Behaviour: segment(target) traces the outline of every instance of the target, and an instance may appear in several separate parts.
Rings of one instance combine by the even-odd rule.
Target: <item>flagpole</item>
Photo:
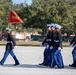
[[[7,27],[9,28],[11,24],[12,23],[8,23],[8,26]]]
[[[9,27],[9,22],[8,24],[8,29]]]
[[[8,23],[8,27],[9,29],[9,24],[10,20],[9,22],[10,18],[10,10],[9,12]]]

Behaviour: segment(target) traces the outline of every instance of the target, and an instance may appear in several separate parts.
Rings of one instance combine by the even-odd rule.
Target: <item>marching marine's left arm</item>
[[[11,39],[14,47],[15,45],[16,47],[16,43],[14,38],[11,34]]]
[[[62,48],[62,35],[63,34],[59,33],[59,48],[63,49]]]

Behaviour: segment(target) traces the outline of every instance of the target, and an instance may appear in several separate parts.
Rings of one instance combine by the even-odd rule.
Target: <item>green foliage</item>
[[[23,13],[25,13],[25,16],[23,16],[27,19],[24,21],[24,25],[22,26],[29,28],[27,27],[40,28],[44,31],[46,30],[46,24],[50,23],[55,22],[59,24],[63,27],[62,29],[62,33],[72,34],[74,31],[73,32],[74,28],[74,21],[76,18],[76,4],[75,6],[76,2],[75,0],[70,1],[72,0],[33,0],[33,2],[31,6],[25,5],[27,6],[23,8],[26,10],[23,10]]]
[[[1,9],[0,14],[0,31],[4,32],[5,29],[8,25],[8,12],[10,9],[12,5],[12,0],[0,0],[0,11]]]
[[[71,34],[75,32],[76,32],[74,28],[74,20],[76,20],[76,0],[31,0],[33,1],[31,5],[26,4],[28,3],[21,4],[23,3],[19,4],[14,4],[13,5],[12,0],[0,0],[0,11],[1,9],[0,14],[0,31],[4,31],[5,27],[7,27],[8,23],[8,14],[9,10],[13,10],[16,11],[16,12],[20,17],[23,21],[22,25],[21,23],[20,25],[22,26],[18,26],[17,29],[16,28],[17,24],[10,25],[12,26],[10,27],[14,29],[12,30],[17,30],[17,31],[21,32],[25,30],[28,30],[30,32],[34,31],[35,28],[36,30],[39,29],[40,34],[41,32],[45,33],[46,31],[46,25],[50,23],[55,22],[61,25],[62,27],[62,33],[66,33],[70,35]]]

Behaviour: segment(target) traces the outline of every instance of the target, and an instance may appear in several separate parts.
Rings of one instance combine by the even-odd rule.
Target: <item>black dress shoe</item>
[[[59,67],[61,66],[59,66],[57,67],[61,69],[65,67],[63,66]]]
[[[0,65],[4,65],[1,63],[0,61]]]
[[[76,67],[76,65],[72,64],[68,66],[72,67]]]
[[[63,69],[65,67],[58,67],[59,69]]]
[[[2,64],[0,63],[0,65],[4,65]]]
[[[20,63],[17,63],[12,66],[15,66],[20,65]]]
[[[41,64],[38,65],[48,66],[48,64],[41,63]]]
[[[39,65],[44,65],[44,63],[40,63]]]

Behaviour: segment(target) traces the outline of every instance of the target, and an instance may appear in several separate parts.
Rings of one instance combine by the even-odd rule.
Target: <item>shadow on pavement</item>
[[[40,65],[28,64],[22,64],[15,66],[12,65],[14,64],[4,64],[3,67],[11,67],[24,68],[48,68],[48,67]]]
[[[64,69],[75,69],[76,71],[76,68],[72,67],[69,67],[67,64],[66,66],[65,64]]]
[[[54,69],[59,69],[61,68],[54,67],[56,68],[53,68],[45,66],[40,65],[28,64],[22,64],[15,66],[12,65],[14,64],[4,64],[3,67],[10,67],[23,68],[41,68]],[[64,68],[61,69],[71,69],[75,70],[74,69],[76,70],[76,68],[70,67],[67,65],[65,65]]]

